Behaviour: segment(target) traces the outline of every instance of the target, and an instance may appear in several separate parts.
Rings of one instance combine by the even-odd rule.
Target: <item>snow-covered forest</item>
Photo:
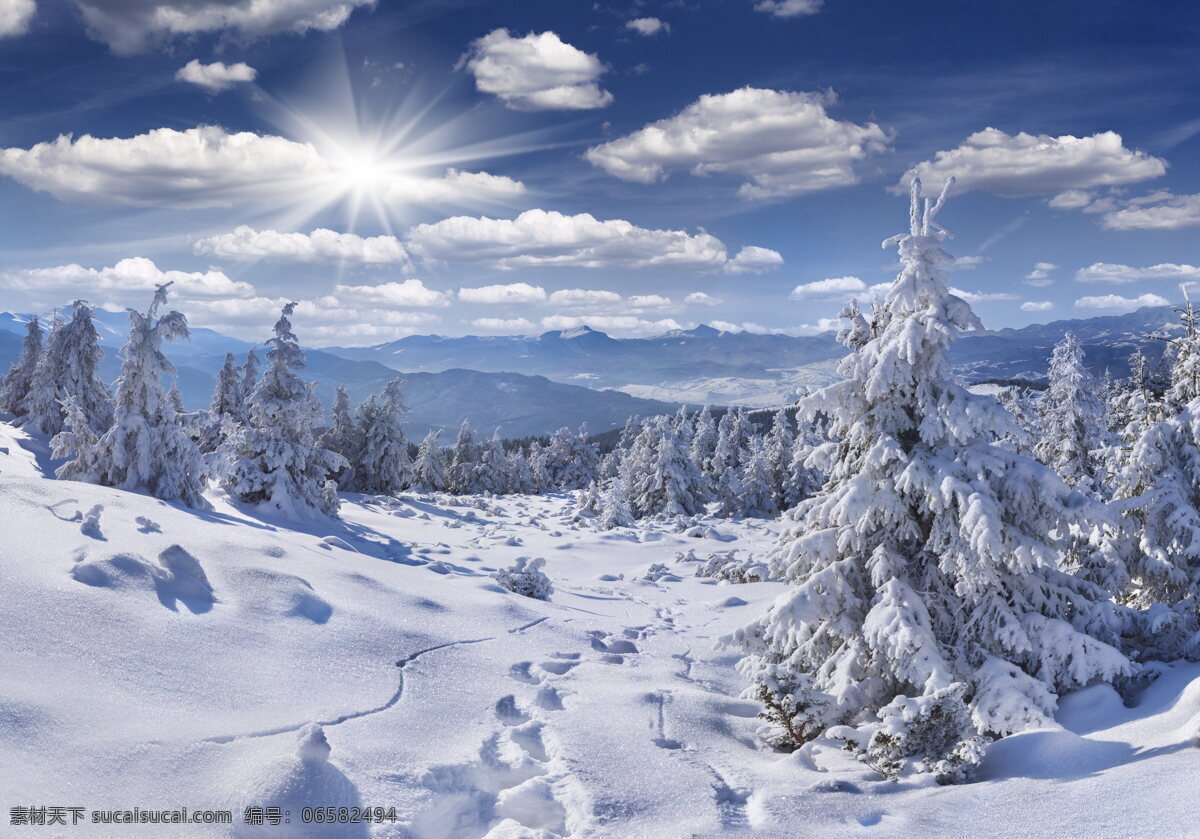
[[[1200,318],[1185,297],[1161,361],[1134,354],[1129,378],[1094,377],[1073,334],[1053,349],[1045,388],[1014,385],[974,394],[952,375],[947,350],[959,334],[981,326],[969,303],[948,289],[945,213],[953,182],[931,197],[913,179],[907,230],[883,243],[898,252],[901,271],[886,292],[842,312],[840,380],[771,411],[701,407],[629,421],[611,443],[565,427],[545,439],[478,438],[469,424],[408,439],[402,379],[355,405],[341,388],[327,417],[308,380],[292,304],[284,305],[262,352],[226,356],[209,409],[185,412],[163,344],[189,339],[186,313],[171,309],[169,281],[130,317],[119,379],[110,387],[98,374],[101,351],[89,304],[76,300],[65,317],[29,321],[21,355],[0,389],[0,497],[9,541],[0,624],[11,648],[0,661],[17,686],[0,695],[3,763],[5,802],[230,809],[230,826],[188,825],[171,835],[462,837],[952,835],[965,807],[996,836],[1187,836],[1200,814],[1192,789],[1200,707]],[[287,810],[291,829],[252,824],[253,806]],[[319,808],[368,808],[368,819],[327,823]],[[128,831],[91,824],[92,836],[167,835],[147,825]]]

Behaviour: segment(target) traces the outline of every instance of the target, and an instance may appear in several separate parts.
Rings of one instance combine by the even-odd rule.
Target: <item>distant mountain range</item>
[[[411,437],[437,426],[453,430],[465,417],[484,435],[499,427],[506,437],[546,434],[563,425],[576,426],[585,420],[596,433],[620,426],[632,414],[645,416],[677,410],[679,404],[738,404],[759,407],[791,403],[798,388],[830,382],[844,350],[831,333],[800,337],[726,332],[705,325],[649,338],[618,339],[587,327],[532,336],[414,336],[370,347],[308,350],[308,374],[327,406],[337,385],[345,383],[355,404],[399,373],[407,382]],[[1154,307],[1122,315],[1067,320],[963,336],[951,349],[956,371],[968,382],[1011,378],[1044,379],[1051,348],[1070,330],[1080,338],[1090,367],[1098,374],[1128,375],[1128,356],[1138,348],[1157,359],[1166,344],[1150,337],[1179,333],[1177,315],[1168,307]],[[254,344],[197,327],[191,341],[167,345],[166,351],[179,370],[180,388],[190,409],[206,406],[226,351],[241,357]],[[127,331],[127,315],[96,310],[97,328],[106,351],[101,373],[111,382],[119,373],[118,351]],[[16,359],[28,315],[0,313],[0,370]]]

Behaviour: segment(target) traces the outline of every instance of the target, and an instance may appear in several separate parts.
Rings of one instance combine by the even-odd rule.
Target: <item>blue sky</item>
[[[709,321],[726,327],[810,333],[826,326],[850,296],[865,298],[894,275],[894,256],[877,246],[905,222],[904,182],[915,172],[932,186],[954,173],[961,187],[942,218],[955,234],[953,279],[990,328],[1115,312],[1179,299],[1179,283],[1200,280],[1200,37],[1200,8],[1193,2],[1107,2],[898,4],[889,0],[683,0],[632,3],[313,0],[0,0],[0,309],[37,309],[78,297],[109,307],[145,304],[154,282],[175,279],[175,303],[196,323],[253,339],[265,335],[282,300],[301,300],[297,326],[308,344],[368,344],[416,333],[527,333],[588,323],[616,335],[652,334]]]

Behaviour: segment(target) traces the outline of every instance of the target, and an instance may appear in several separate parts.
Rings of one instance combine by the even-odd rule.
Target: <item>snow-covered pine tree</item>
[[[530,443],[528,461],[534,492],[541,494],[551,492],[555,489],[547,465],[547,448],[535,441]]]
[[[23,422],[28,427],[52,436],[62,429],[64,416],[61,400],[72,395],[93,430],[99,434],[108,429],[113,420],[112,398],[99,376],[99,363],[103,354],[93,320],[92,308],[85,301],[77,300],[72,305],[73,313],[70,321],[52,331],[35,371],[26,402],[27,414]]]
[[[620,480],[610,479],[603,486],[600,493],[598,514],[594,521],[595,528],[603,530],[609,530],[619,527],[632,527],[635,522],[628,498]]]
[[[1187,287],[1185,283],[1181,287],[1185,300],[1184,306],[1175,309],[1179,313],[1183,332],[1179,338],[1169,341],[1174,351],[1170,377],[1170,385],[1163,400],[1172,412],[1180,411],[1200,395],[1200,334],[1198,330],[1200,315],[1194,308],[1187,293]]]
[[[794,440],[787,474],[783,487],[783,503],[780,509],[789,509],[815,494],[825,484],[825,472],[818,463],[822,463],[835,447],[825,439],[822,430],[824,423],[817,418],[797,413],[797,432]]]
[[[690,459],[688,449],[679,438],[669,417],[658,417],[647,423],[645,435],[655,441],[652,449],[647,448],[649,468],[642,467],[631,473],[631,483],[636,499],[633,505],[641,514],[665,518],[694,515],[703,510],[703,499],[696,472]]]
[[[413,466],[415,485],[427,492],[444,492],[448,489],[445,460],[439,442],[442,429],[431,429],[420,444],[416,460]]]
[[[696,418],[689,452],[690,458],[703,478],[706,494],[712,493],[712,476],[710,462],[717,444],[717,428],[708,405],[705,405]]]
[[[776,511],[782,508],[787,503],[786,496],[791,476],[790,472],[795,440],[791,422],[786,409],[780,408],[773,416],[772,426],[765,439],[767,463]]]
[[[909,233],[885,241],[899,247],[902,270],[870,323],[854,308],[843,313],[852,320],[838,337],[854,351],[838,367],[845,379],[807,398],[805,410],[819,409],[831,418],[837,448],[826,487],[789,513],[789,525],[770,559],[772,574],[794,584],[761,618],[726,639],[747,651],[741,665],[768,714],[804,739],[833,724],[861,720],[902,696],[927,696],[961,682],[977,730],[1002,735],[1049,722],[1059,693],[1130,673],[1130,663],[1114,645],[1118,624],[1101,590],[1056,568],[1062,548],[1055,540],[1086,508],[1085,499],[1044,466],[992,444],[1010,428],[1013,420],[991,397],[975,396],[954,383],[946,351],[957,332],[980,325],[967,303],[947,291],[941,240],[948,235],[935,220],[951,183],[936,201],[921,200],[919,181],[913,181]]]
[[[468,420],[464,419],[451,452],[447,478],[449,491],[457,495],[478,493],[477,467],[479,459],[473,431]]]
[[[159,285],[146,314],[129,308],[130,332],[120,355],[122,360],[121,374],[116,385],[115,413],[111,424],[100,437],[83,449],[87,436],[78,426],[78,416],[68,434],[54,439],[59,456],[72,452],[75,456],[56,471],[57,477],[146,492],[168,502],[177,500],[190,507],[207,509],[209,505],[202,495],[205,467],[200,451],[180,422],[162,387],[163,377],[175,375],[175,368],[161,350],[164,341],[189,338],[186,318],[176,310],[159,315],[166,301],[171,282]],[[75,393],[71,410],[78,410],[94,431],[93,415]]]
[[[233,353],[227,353],[222,369],[217,373],[217,379],[209,409],[214,418],[220,421],[227,417],[237,424],[245,423],[245,400],[242,387],[241,374]]]
[[[746,462],[739,471],[739,479],[741,495],[740,506],[743,514],[752,516],[771,517],[778,513],[777,494],[766,442],[762,436],[756,435],[751,438],[749,453]]]
[[[26,325],[26,333],[19,358],[10,368],[0,388],[0,412],[11,413],[16,419],[24,416],[27,411],[24,403],[32,385],[35,371],[42,352],[42,343],[44,331],[35,315]]]
[[[340,455],[350,463],[364,444],[362,427],[356,420],[350,406],[349,396],[345,385],[340,385],[336,388],[332,404],[329,424],[321,434],[319,440],[321,446]],[[347,485],[352,481],[353,463],[348,468],[339,474],[339,479]]]
[[[524,452],[519,449],[515,449],[507,454],[508,468],[508,485],[511,493],[522,494],[531,494],[535,492],[533,479],[528,460]]]
[[[251,347],[247,352],[246,359],[241,368],[242,399],[246,412],[246,422],[249,418],[248,410],[250,400],[258,383],[260,364],[255,348]]]
[[[402,425],[403,417],[407,410],[402,397],[403,379],[396,378],[389,381],[380,394],[371,396],[358,407],[355,422],[361,441],[351,457],[351,486],[354,491],[363,493],[393,495],[410,486],[413,480],[411,460]]]
[[[564,426],[553,433],[545,451],[544,466],[551,486],[555,489],[569,491],[582,489],[598,477],[599,456],[595,445],[590,442],[586,422],[575,432]]]
[[[1022,456],[1034,456],[1035,429],[1038,425],[1036,410],[1032,402],[1029,389],[1015,385],[1010,385],[1001,389],[997,395],[997,401],[1013,416],[1014,422],[1013,430],[1002,439],[1001,444]]]
[[[274,337],[267,341],[269,364],[248,402],[249,420],[223,447],[228,459],[221,482],[232,497],[243,503],[258,505],[277,515],[294,520],[302,520],[318,515],[336,517],[338,513],[337,483],[331,477],[347,464],[343,456],[318,445],[314,431],[322,417],[322,408],[312,385],[301,378],[300,372],[305,369],[304,356],[289,320],[296,303],[285,304],[274,328]]]
[[[183,400],[182,394],[178,386],[178,377],[172,379],[171,386],[167,393],[167,400],[168,404],[176,414],[182,414],[186,413],[186,409]]]
[[[477,470],[477,485],[480,492],[486,492],[498,495],[504,494],[509,491],[509,477],[508,458],[504,448],[503,441],[498,427],[489,441],[481,447],[480,460]]]
[[[1069,484],[1089,493],[1098,489],[1095,481],[1097,465],[1094,453],[1103,446],[1104,408],[1096,395],[1097,386],[1094,378],[1083,364],[1084,353],[1075,335],[1069,331],[1052,352],[1048,373],[1049,387],[1038,402],[1040,438],[1035,447],[1035,454],[1040,461],[1053,469]]]
[[[747,459],[751,432],[750,422],[740,408],[731,408],[722,417],[718,425],[718,438],[710,461],[709,476],[715,500],[720,504],[718,514],[722,516],[733,516],[742,514],[740,471]]]

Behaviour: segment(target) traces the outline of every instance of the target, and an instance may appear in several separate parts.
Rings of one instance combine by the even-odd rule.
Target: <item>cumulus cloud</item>
[[[1052,208],[1065,210],[1080,209],[1087,207],[1093,200],[1095,194],[1086,190],[1068,190],[1052,197],[1047,204]]]
[[[301,34],[310,30],[329,31],[340,27],[357,7],[374,5],[375,0],[189,0],[183,3],[172,0],[74,0],[80,8],[90,36],[108,45],[114,53],[125,55],[137,53],[164,43],[173,37],[208,32],[228,31],[244,40],[288,32]]]
[[[254,81],[258,72],[244,62],[227,65],[220,61],[205,65],[193,58],[174,75],[177,80],[197,85],[213,93],[223,92],[238,83],[246,83]]]
[[[956,178],[958,191],[980,190],[1007,197],[1023,197],[1057,192],[1056,202],[1078,200],[1078,195],[1065,200],[1063,194],[1092,187],[1134,183],[1161,176],[1166,170],[1166,162],[1143,152],[1126,149],[1120,135],[1110,130],[1087,137],[1035,135],[1022,132],[1012,136],[993,127],[971,134],[958,148],[936,152],[934,160],[922,162],[907,172],[894,190],[906,192],[914,175],[929,184],[939,185],[952,175]]]
[[[643,36],[652,36],[661,32],[669,32],[670,28],[669,24],[655,17],[643,17],[628,21],[625,25],[628,29],[632,30]]]
[[[27,33],[29,29],[36,10],[35,0],[0,0],[0,38],[18,36]]]
[[[327,342],[345,345],[367,344],[414,334],[418,329],[439,321],[438,316],[426,311],[401,310],[383,307],[379,302],[354,291],[354,287],[344,287],[320,298],[299,300],[293,320],[303,343],[322,345]],[[192,325],[209,327],[228,334],[257,341],[267,337],[282,305],[296,299],[258,296],[239,300],[223,298],[187,302],[186,312]]]
[[[497,305],[539,303],[545,301],[547,297],[545,289],[522,282],[508,284],[500,284],[478,287],[462,288],[458,289],[458,297],[461,302],[490,305]]]
[[[633,315],[554,315],[542,318],[541,324],[544,329],[553,330],[568,330],[586,326],[609,333],[624,335],[630,337],[640,337],[657,335],[667,331],[682,329],[681,325],[673,319],[663,319],[655,321],[646,320]]]
[[[823,8],[823,0],[759,0],[754,7],[757,11],[765,12],[777,17],[786,18],[811,15],[818,13]]]
[[[835,277],[798,285],[790,293],[791,300],[826,299],[838,299],[846,296],[867,291],[867,284],[859,278],[851,276]]]
[[[727,174],[746,178],[737,194],[750,199],[780,198],[859,182],[855,164],[887,147],[890,138],[875,123],[861,125],[831,118],[825,110],[836,101],[832,93],[800,93],[747,87],[725,94],[705,95],[674,116],[650,124],[633,133],[589,149],[584,156],[590,163],[621,179],[649,184],[662,179],[672,170],[687,169],[694,175]]]
[[[682,302],[687,305],[719,306],[724,302],[720,299],[710,295],[705,292],[694,292],[688,294]]]
[[[1040,312],[1052,310],[1055,305],[1050,301],[1026,301],[1021,304],[1020,310],[1026,312]]]
[[[724,267],[725,271],[732,274],[761,273],[774,269],[782,265],[784,261],[780,253],[773,250],[756,246],[744,246]]]
[[[1079,309],[1124,312],[1130,312],[1143,307],[1169,306],[1169,301],[1156,294],[1147,293],[1134,298],[1128,298],[1114,294],[1082,297],[1076,300],[1074,306]]]
[[[554,292],[548,298],[548,304],[557,307],[572,307],[576,308],[595,307],[612,307],[619,306],[625,299],[618,293],[606,290],[574,289],[562,289]]]
[[[339,305],[346,305],[363,308],[380,306],[421,307],[444,307],[450,305],[451,297],[449,293],[427,288],[420,279],[411,278],[400,282],[390,282],[372,286],[362,285],[336,285],[333,296],[337,299]]]
[[[1184,195],[1174,195],[1164,190],[1146,197],[1128,202],[1126,207],[1106,213],[1101,222],[1103,227],[1114,230],[1176,230],[1193,227],[1200,227],[1200,194]]]
[[[400,241],[394,237],[385,235],[364,238],[355,234],[341,233],[326,229],[317,229],[308,234],[300,233],[282,233],[272,230],[259,231],[244,225],[229,233],[203,238],[193,244],[194,253],[244,261],[266,260],[306,264],[329,263],[373,265],[393,264],[409,268],[409,256]]]
[[[1046,262],[1037,262],[1031,272],[1026,275],[1025,280],[1034,282],[1046,280],[1050,272],[1056,270],[1058,266],[1052,263]]]
[[[605,71],[605,65],[595,56],[562,41],[555,32],[532,33],[515,39],[507,29],[500,28],[475,41],[462,61],[474,76],[477,90],[498,96],[509,109],[525,111],[560,110],[584,110],[604,107],[612,102],[612,95],[598,86],[597,80]]]
[[[536,327],[534,323],[522,317],[507,319],[501,318],[485,317],[472,320],[471,325],[480,330],[511,333],[526,333],[534,331]]]
[[[627,298],[626,303],[629,308],[636,310],[659,309],[668,308],[674,305],[670,299],[660,295],[650,294],[648,295],[634,295]]]
[[[237,201],[279,194],[285,188],[294,188],[298,178],[317,175],[326,169],[314,146],[275,136],[264,136],[248,132],[230,134],[220,127],[206,126],[180,131],[164,127],[130,138],[99,139],[87,134],[75,139],[65,134],[50,142],[39,143],[28,149],[10,148],[0,150],[0,172],[35,190],[47,192],[62,200],[89,200],[140,206],[198,207],[225,206]]]
[[[172,292],[190,298],[242,298],[254,295],[254,286],[244,282],[234,281],[217,269],[200,272],[188,272],[176,270],[161,270],[152,260],[142,257],[121,259],[115,265],[96,269],[74,264],[9,272],[0,276],[0,281],[7,288],[86,298],[92,295],[103,294],[125,303],[154,290],[158,284],[173,282]]]
[[[1126,284],[1146,280],[1169,280],[1183,282],[1200,279],[1200,267],[1184,264],[1164,263],[1142,268],[1137,268],[1123,264],[1095,263],[1087,267],[1079,269],[1075,275],[1076,282],[1112,284]]]
[[[783,262],[777,253],[752,247],[730,260],[723,242],[710,234],[640,228],[625,220],[599,220],[587,213],[572,216],[534,208],[511,220],[458,216],[414,227],[407,236],[408,249],[423,258],[437,261],[478,263],[502,270],[541,267],[559,267],[704,270],[713,269],[763,270]]]
[[[247,132],[229,133],[216,125],[180,130],[161,128],[128,138],[74,137],[67,135],[29,147],[0,149],[0,172],[35,190],[47,192],[62,200],[79,200],[130,205],[184,208],[227,206],[237,203],[295,198],[338,181],[339,166],[322,158],[314,146],[280,137]],[[382,187],[385,201],[396,203],[459,204],[512,199],[526,190],[521,182],[484,172],[472,173],[449,169],[441,178],[393,174]]]
[[[1009,301],[1018,299],[1017,295],[1009,293],[998,293],[974,292],[952,287],[948,289],[951,293],[972,304]]]

